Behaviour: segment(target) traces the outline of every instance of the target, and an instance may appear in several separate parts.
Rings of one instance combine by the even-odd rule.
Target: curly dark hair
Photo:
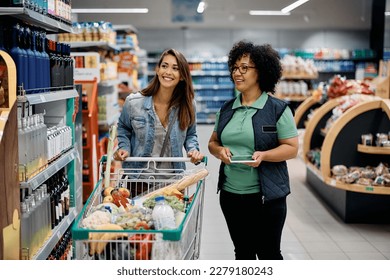
[[[270,44],[256,45],[251,42],[242,40],[233,45],[233,46],[229,53],[228,60],[228,66],[230,70],[230,78],[233,80],[232,70],[236,62],[240,59],[245,55],[249,55],[250,59],[255,65],[258,72],[258,83],[261,90],[266,92],[275,93],[275,87],[282,75],[282,66],[280,61],[280,57],[277,51],[272,48]]]

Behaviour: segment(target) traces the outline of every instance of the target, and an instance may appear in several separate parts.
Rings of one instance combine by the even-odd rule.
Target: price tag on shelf
[[[335,179],[331,179],[330,181],[330,185],[334,187],[336,186],[336,180]]]
[[[57,231],[57,234],[56,234],[59,240],[60,238],[61,240],[62,235],[60,231]]]
[[[374,191],[374,187],[370,186],[368,186],[364,189],[367,191],[371,191],[370,192]]]
[[[47,102],[46,101],[46,99],[44,95],[40,95],[40,98],[43,103]]]

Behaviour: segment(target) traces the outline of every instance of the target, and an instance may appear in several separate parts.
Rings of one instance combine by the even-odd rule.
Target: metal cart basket
[[[103,181],[108,182],[103,177],[102,167],[107,161],[107,156],[103,156],[100,165],[100,178],[78,217],[72,227],[72,235],[74,242],[73,255],[75,259],[84,260],[111,260],[188,259],[199,259],[202,224],[203,202],[205,182],[205,178],[201,179],[184,190],[184,194],[192,198],[185,213],[181,213],[181,221],[177,228],[172,230],[138,229],[94,229],[83,227],[83,220],[91,214],[103,201]],[[134,200],[130,201],[134,204],[142,203],[142,199],[163,188],[172,184],[201,169],[205,170],[207,163],[206,156],[200,165],[195,165],[189,162],[189,158],[148,158],[129,158],[125,161],[143,162],[146,166],[139,169],[118,169],[110,175],[110,186],[131,188],[136,191]],[[158,164],[162,162],[168,163],[179,162],[184,162],[186,169],[160,169]]]

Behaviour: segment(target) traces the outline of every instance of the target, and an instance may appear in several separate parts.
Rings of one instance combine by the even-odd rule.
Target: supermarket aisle
[[[305,180],[306,172],[305,166],[299,158],[288,161],[292,192],[288,198],[288,209],[287,220],[282,240],[282,252],[286,260],[344,260],[348,259],[359,260],[380,259],[385,260],[390,258],[390,225],[346,224],[338,218],[306,184]],[[198,133],[202,151],[209,156],[208,167],[210,174],[207,178],[206,184],[202,239],[200,259],[213,259],[217,260],[234,259],[233,248],[219,204],[216,192],[216,187],[219,162],[213,157],[208,154],[207,143],[213,129],[213,125],[198,125]]]

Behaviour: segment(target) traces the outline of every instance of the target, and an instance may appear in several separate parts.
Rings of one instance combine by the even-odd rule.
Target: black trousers
[[[282,232],[286,217],[287,212],[286,197],[270,201],[262,204],[261,193],[240,195],[221,190],[220,195],[220,202],[221,208],[228,226],[229,232],[235,248],[235,258],[238,260],[255,260],[256,258],[264,260],[283,260],[280,248]]]

